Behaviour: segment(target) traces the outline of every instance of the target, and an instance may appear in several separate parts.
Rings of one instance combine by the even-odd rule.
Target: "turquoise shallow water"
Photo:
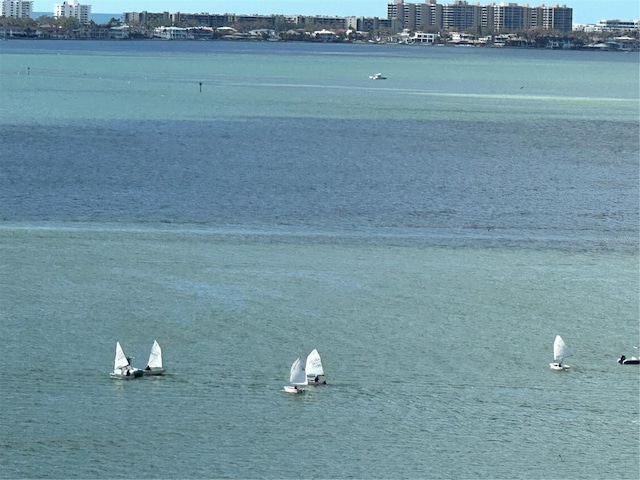
[[[0,46],[0,138],[4,149],[0,165],[0,340],[3,407],[0,411],[0,476],[4,478],[637,478],[638,468],[638,368],[619,366],[615,359],[639,346],[638,215],[638,57],[572,52],[381,48],[354,46],[199,43],[3,42]],[[109,380],[116,340],[141,367],[155,338],[162,344],[169,375],[130,382]],[[322,354],[329,385],[296,397],[283,392],[291,362],[315,348]],[[554,335],[561,334],[574,353],[566,373],[549,370]],[[390,76],[386,82],[371,82],[367,76],[380,70]]]
[[[3,329],[2,350],[10,360],[2,370],[4,396],[11,407],[3,410],[3,477],[295,477],[546,478],[556,475],[571,478],[633,478],[638,459],[635,448],[620,448],[621,440],[633,445],[638,429],[638,370],[616,364],[617,354],[628,351],[637,331],[636,312],[637,261],[626,256],[362,245],[349,241],[291,243],[270,238],[228,237],[225,233],[140,230],[30,228],[2,230],[4,270],[14,273],[3,279]],[[155,337],[163,344],[168,376],[123,383],[108,379],[116,339],[141,367]],[[303,398],[282,393],[291,361],[317,347],[323,355],[329,386],[310,389]],[[554,334],[562,334],[574,352],[568,373],[548,370]],[[295,462],[304,444],[305,467]]]

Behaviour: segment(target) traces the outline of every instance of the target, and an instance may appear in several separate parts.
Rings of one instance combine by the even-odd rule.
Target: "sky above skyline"
[[[109,13],[120,14],[126,11],[145,11],[158,12],[163,11],[193,13],[207,12],[213,14],[229,13],[244,14],[288,14],[354,16],[375,16],[386,19],[386,6],[393,0],[75,0],[79,3],[92,6],[92,13]],[[640,2],[632,0],[525,0],[514,2],[523,5],[536,6],[541,4],[550,5],[565,5],[573,9],[573,23],[596,23],[603,19],[635,20],[640,19]],[[33,11],[38,12],[53,12],[54,5],[62,3],[62,0],[34,0]],[[500,4],[503,0],[468,0],[469,2],[484,5],[492,3]],[[442,4],[451,4],[454,0],[438,0]],[[405,3],[422,3],[423,0],[410,0]]]

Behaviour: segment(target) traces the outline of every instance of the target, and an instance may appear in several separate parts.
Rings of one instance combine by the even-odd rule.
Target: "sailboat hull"
[[[136,369],[132,371],[127,372],[116,371],[115,371],[110,374],[110,378],[113,379],[129,380],[142,377],[143,373],[140,369]]]
[[[570,366],[566,365],[561,365],[557,363],[550,363],[550,368],[553,370],[559,370],[557,371],[565,370],[570,368]]]
[[[639,359],[635,357],[630,357],[632,358],[622,358],[618,360],[618,363],[624,365],[640,365],[640,359]]]
[[[284,389],[284,391],[288,393],[299,394],[304,393],[305,390],[301,388],[297,388],[294,386],[285,386]]]
[[[164,375],[166,370],[163,368],[152,368],[148,370],[147,369],[143,370],[143,375],[146,376],[157,376]]]
[[[309,386],[310,385],[326,385],[327,383],[324,375],[314,375],[312,376],[307,376]],[[318,380],[317,381],[314,379],[318,378]]]

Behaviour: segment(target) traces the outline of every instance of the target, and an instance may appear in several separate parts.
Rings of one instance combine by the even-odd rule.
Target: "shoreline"
[[[110,42],[177,42],[181,43],[200,42],[230,42],[253,43],[299,43],[365,45],[379,45],[405,47],[470,48],[512,49],[527,50],[563,50],[624,53],[640,52],[640,43],[631,47],[618,47],[607,44],[566,46],[562,44],[538,46],[534,44],[519,45],[457,43],[453,42],[435,43],[401,42],[373,41],[328,41],[306,40],[279,40],[255,38],[219,38],[211,39],[207,38],[181,39],[146,38],[105,38],[83,37],[78,38],[29,36],[15,35],[17,36],[2,37],[0,41],[87,41]]]

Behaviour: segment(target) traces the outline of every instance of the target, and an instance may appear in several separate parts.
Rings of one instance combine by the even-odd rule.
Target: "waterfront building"
[[[132,25],[140,25],[152,22],[157,22],[166,25],[171,25],[172,20],[168,11],[160,12],[159,13],[153,12],[144,11],[140,12],[125,12],[123,15],[123,20],[125,24]],[[215,26],[202,22],[201,25],[210,26]],[[180,15],[179,13],[174,15]]]
[[[402,0],[395,0],[387,5],[387,18],[392,21],[395,31],[407,30],[440,30],[459,31],[470,30],[479,31],[483,30],[510,31],[538,28],[568,32],[572,30],[572,9],[563,5],[531,7],[527,5],[520,6],[516,3],[494,3],[483,5],[476,3],[471,4],[465,0],[457,0],[449,4],[440,4],[435,0],[426,0],[422,3],[406,3]]]
[[[442,5],[442,21],[441,25],[442,29],[456,31],[477,29],[480,23],[482,8],[480,5],[470,5],[465,1],[457,1],[452,4]]]
[[[391,31],[391,22],[387,19],[381,19],[377,17],[357,17],[354,16],[346,18],[346,25],[347,29],[350,29],[363,32],[386,31]]]
[[[309,25],[320,26],[324,29],[347,29],[347,22],[345,17],[335,16],[303,16],[301,26],[305,26]]]
[[[330,30],[325,29],[318,31],[314,31],[312,35],[317,41],[326,42],[331,42],[335,41],[337,37],[335,33],[336,32],[334,32]]]
[[[572,31],[573,24],[572,15],[572,9],[557,5],[546,7],[544,6],[536,8],[542,10],[542,22],[541,27],[546,30],[555,30],[564,32],[568,32]]]
[[[616,19],[614,20],[601,20],[598,24],[594,25],[590,25],[588,31],[601,32],[606,32],[619,33],[639,30],[639,20],[627,21],[623,21]]]
[[[602,20],[598,23],[603,26],[603,29],[612,29],[616,31],[640,30],[640,21],[638,20],[629,21],[613,20]]]
[[[109,37],[115,39],[129,39],[131,36],[131,27],[125,24],[126,25],[112,26],[109,29]]]
[[[89,23],[91,20],[91,5],[86,5],[78,3],[72,0],[68,1],[65,1],[61,4],[55,4],[54,17],[57,18],[75,18],[82,23]]]
[[[13,0],[2,0],[2,17],[21,18],[30,18],[33,10],[33,1]]]
[[[171,27],[158,27],[154,29],[153,37],[169,40],[186,40],[193,39],[193,36],[187,28]]]
[[[492,6],[494,20],[493,21],[493,26],[497,32],[508,31],[523,30],[521,29],[531,28],[531,9],[528,7],[520,6],[515,3],[501,3],[500,5]]]
[[[429,45],[437,43],[439,38],[438,34],[432,33],[418,32],[414,32],[412,39],[414,43],[419,44],[429,44]]]

